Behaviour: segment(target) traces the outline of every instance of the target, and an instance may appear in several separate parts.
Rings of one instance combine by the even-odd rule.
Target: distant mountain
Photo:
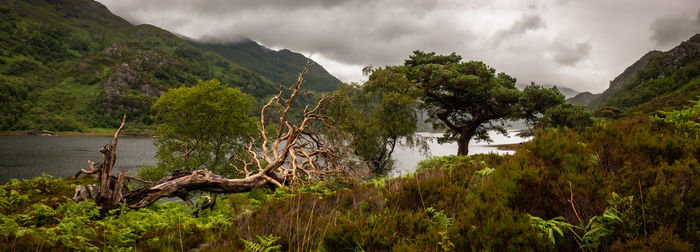
[[[275,52],[250,41],[247,46],[227,47],[206,49],[207,45],[194,43],[170,32],[151,25],[133,25],[113,14],[104,6],[92,0],[46,0],[18,1],[0,0],[0,84],[0,130],[42,129],[63,131],[118,126],[120,115],[126,112],[132,126],[146,126],[150,125],[150,105],[164,92],[170,88],[196,84],[198,80],[216,79],[261,99],[277,92],[281,78],[289,79],[289,72],[300,70],[305,62],[303,55],[287,51]],[[318,65],[309,76],[310,87],[318,92],[334,90],[339,81]]]
[[[554,86],[556,86],[559,91],[567,98],[569,98],[579,94],[579,91],[575,90],[570,88],[564,87],[548,84],[543,84],[545,85],[539,85],[546,88],[550,88]],[[522,90],[528,85],[524,84],[516,84],[516,87],[521,90]]]
[[[583,105],[592,110],[601,107],[613,107],[628,111],[650,112],[661,109],[673,109],[687,105],[689,100],[696,99],[700,94],[700,34],[696,34],[676,47],[666,52],[652,51],[646,54],[630,66],[621,74],[611,81],[609,88],[600,94],[582,93],[568,100],[569,102]]]
[[[209,43],[192,41],[193,45],[205,50],[216,52],[225,58],[242,66],[252,70],[266,77],[271,80],[278,81],[284,80],[288,82],[296,81],[298,73],[302,70],[304,64],[306,63],[307,57],[301,54],[285,49],[277,51],[269,49],[249,39],[243,39],[239,41],[228,43]],[[313,90],[322,91],[333,91],[341,81],[327,72],[321,65],[314,64],[305,78],[307,87]]]

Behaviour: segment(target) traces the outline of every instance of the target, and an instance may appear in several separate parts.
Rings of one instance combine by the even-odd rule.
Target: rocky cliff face
[[[650,51],[643,56],[610,82],[609,88],[602,93],[598,94],[592,94],[588,92],[581,93],[571,98],[567,99],[568,102],[583,105],[592,110],[599,106],[604,104],[612,97],[624,88],[631,89],[631,85],[637,85],[642,82],[668,76],[682,67],[693,61],[697,60],[700,55],[700,34],[696,34],[687,41],[682,42],[680,45],[666,52],[656,51]]]
[[[143,48],[139,43],[116,43],[96,55],[82,62],[76,69],[83,75],[97,77],[94,81],[89,78],[77,80],[89,85],[102,80],[102,95],[99,109],[104,113],[111,114],[121,111],[134,115],[143,115],[148,113],[149,105],[172,86],[168,81],[172,79],[182,79],[186,77],[179,73],[185,71],[185,67],[179,60],[161,53]]]

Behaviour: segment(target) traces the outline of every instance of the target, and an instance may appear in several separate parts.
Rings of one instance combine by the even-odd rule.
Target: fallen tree
[[[103,161],[96,166],[94,162],[88,161],[89,170],[82,169],[74,177],[84,174],[96,175],[100,181],[100,185],[78,186],[73,199],[77,201],[86,200],[93,200],[102,207],[103,214],[123,203],[130,208],[135,209],[147,206],[164,197],[179,197],[188,202],[188,194],[193,191],[201,191],[219,193],[237,193],[250,191],[256,188],[267,186],[279,187],[308,180],[321,178],[330,174],[338,174],[341,170],[339,151],[330,146],[317,130],[321,127],[331,127],[325,123],[326,118],[321,113],[330,98],[325,96],[319,99],[311,109],[307,104],[300,120],[296,124],[291,122],[287,118],[295,98],[304,92],[301,88],[305,75],[311,66],[308,61],[289,91],[289,96],[285,100],[284,83],[280,86],[278,94],[273,97],[261,108],[258,128],[261,136],[261,144],[256,147],[255,141],[251,141],[246,148],[246,156],[234,158],[241,163],[233,167],[241,174],[242,178],[225,178],[205,169],[189,171],[176,171],[171,175],[154,182],[142,181],[146,184],[133,190],[126,188],[124,170],[115,176],[112,172],[116,159],[115,154],[119,135],[125,124],[126,115],[111,142],[102,148]],[[266,116],[271,108],[276,108],[274,123],[266,122]],[[268,130],[272,125],[276,125],[276,130]],[[268,137],[269,133],[275,137]]]

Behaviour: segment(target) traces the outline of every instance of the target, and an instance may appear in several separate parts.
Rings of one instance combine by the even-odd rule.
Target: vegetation
[[[225,58],[241,66],[254,71],[273,81],[285,80],[285,82],[290,82],[294,81],[306,62],[307,58],[303,55],[284,49],[276,51],[266,48],[251,40],[247,39],[243,39],[234,43],[228,43],[224,44],[216,43],[203,43],[193,42],[194,45],[205,50],[216,52]],[[341,81],[331,75],[321,65],[315,65],[310,68],[308,73],[305,77],[307,89],[322,92],[332,92]]]
[[[700,48],[700,33],[695,35],[668,51],[650,51],[630,66],[622,73],[610,82],[610,87],[600,94],[581,93],[569,101],[585,105],[588,109],[593,110],[601,117],[618,118],[624,113],[629,114],[639,114],[650,113],[660,109],[665,110],[679,109],[687,106],[689,101],[693,100],[700,95],[700,81],[698,77],[700,73],[700,63],[698,56]]]
[[[418,107],[417,94],[403,73],[402,67],[386,67],[388,68],[368,69],[371,73],[368,81],[361,86],[356,84],[341,84],[334,93],[335,101],[328,106],[327,113],[333,120],[334,124],[339,130],[349,133],[351,147],[354,151],[354,154],[370,165],[374,174],[381,175],[386,174],[393,166],[392,154],[398,145],[409,147],[418,147],[427,152],[426,140],[415,134],[417,127],[417,116]],[[349,141],[345,138],[340,141]]]
[[[252,108],[253,98],[237,89],[227,87],[214,80],[200,83],[192,87],[182,87],[170,90],[158,99],[153,106],[155,113],[155,121],[158,125],[156,131],[157,137],[154,142],[158,150],[156,156],[159,160],[158,167],[140,170],[141,176],[147,179],[156,180],[170,174],[175,170],[189,171],[204,167],[219,174],[231,176],[235,175],[231,163],[238,162],[232,157],[236,154],[243,152],[246,145],[252,138],[257,138],[256,119],[248,116]]]
[[[662,64],[651,64],[637,74],[635,79],[626,85],[609,99],[605,105],[619,108],[648,113],[660,109],[676,109],[687,105],[689,101],[700,95],[700,61],[695,60],[694,62],[686,64],[679,69],[669,73]]]
[[[584,131],[538,131],[532,142],[525,143],[514,156],[483,155],[438,157],[422,162],[417,173],[404,177],[346,184],[330,183],[271,189],[259,189],[246,193],[230,195],[218,200],[213,210],[207,210],[197,219],[190,214],[194,209],[175,203],[158,204],[139,210],[122,209],[122,213],[100,220],[89,217],[95,206],[88,202],[74,203],[60,196],[50,196],[39,181],[48,181],[63,188],[71,188],[73,182],[43,178],[22,182],[14,181],[2,187],[3,232],[0,237],[4,249],[133,247],[137,249],[170,248],[244,249],[253,245],[284,250],[417,250],[585,250],[664,250],[693,251],[698,243],[700,177],[698,160],[700,131],[642,117],[637,117],[594,126]],[[118,234],[106,230],[120,230],[115,227],[130,227]],[[64,196],[70,196],[68,189],[55,191]],[[275,225],[269,225],[272,216],[286,216],[275,220]],[[79,216],[64,214],[71,210]],[[63,231],[67,224],[72,232]],[[53,234],[65,238],[51,238]],[[25,195],[31,199],[18,199]]]
[[[415,51],[404,64],[406,76],[420,93],[421,106],[428,114],[435,128],[446,128],[446,132],[437,142],[457,141],[459,155],[467,155],[469,142],[473,140],[491,142],[488,131],[496,131],[505,135],[506,131],[507,119],[525,118],[528,123],[537,123],[539,127],[544,125],[574,127],[584,127],[590,123],[589,115],[580,107],[566,104],[561,93],[555,87],[548,89],[532,85],[525,88],[524,92],[519,91],[515,85],[516,79],[504,73],[499,73],[482,62],[471,61],[461,62],[462,58],[454,53],[450,55],[437,55],[433,52],[429,53]]]
[[[370,79],[362,85],[342,84],[332,98],[324,96],[302,110],[304,74],[312,70],[308,60],[290,89],[275,86],[269,77],[247,70],[268,68],[259,60],[242,67],[229,60],[243,56],[229,46],[196,46],[153,26],[133,26],[114,16],[98,3],[71,0],[58,3],[0,3],[4,37],[0,35],[0,88],[2,129],[42,128],[64,130],[120,126],[111,142],[102,149],[104,161],[78,173],[99,176],[99,193],[93,178],[54,179],[47,176],[0,185],[0,250],[101,250],[400,251],[545,251],[656,250],[695,251],[700,241],[700,100],[693,107],[643,114],[663,100],[693,94],[699,71],[693,59],[677,67],[653,60],[635,75],[634,82],[610,99],[610,105],[596,114],[612,119],[594,122],[582,107],[567,104],[559,90],[532,85],[518,91],[514,78],[476,61],[462,62],[461,56],[416,52],[402,65],[367,70]],[[402,177],[361,180],[353,154],[380,175],[392,167],[391,155],[397,145],[420,146],[421,140],[414,135],[420,110],[425,110],[434,126],[448,128],[441,141],[459,141],[458,156],[434,157],[420,163],[417,172]],[[118,137],[126,122],[114,120],[114,114],[132,114],[137,128],[147,128],[157,122],[159,166],[142,170],[141,175],[157,182],[126,182],[124,173],[112,176]],[[524,118],[535,133],[514,155],[467,155],[470,139],[489,140],[488,130],[505,131],[506,119]],[[293,64],[269,68],[272,77],[287,76]],[[161,197],[180,197],[188,202],[156,202]],[[191,204],[189,197],[196,191],[209,193]],[[260,50],[261,53],[286,57],[290,54]],[[249,116],[258,104],[259,118]],[[265,104],[253,99],[267,97]],[[256,52],[252,43],[244,46]]]
[[[282,76],[287,77],[289,71],[298,72],[303,68],[305,61],[302,55],[290,52],[284,57],[268,57],[269,61],[284,66],[281,74],[277,72],[266,72],[244,61],[250,58],[221,56],[224,52],[212,51],[160,28],[149,25],[133,25],[113,14],[99,3],[87,0],[69,0],[65,1],[42,1],[35,3],[23,1],[4,1],[0,3],[0,124],[0,130],[20,130],[39,129],[57,131],[91,131],[96,128],[117,128],[124,113],[130,114],[127,131],[153,131],[150,107],[161,94],[172,88],[195,85],[200,80],[217,79],[231,87],[235,87],[259,100],[264,100],[277,92]],[[318,65],[309,75],[314,78],[314,91],[332,91],[339,82]],[[231,48],[228,52],[244,54],[255,50],[268,50],[257,44]]]

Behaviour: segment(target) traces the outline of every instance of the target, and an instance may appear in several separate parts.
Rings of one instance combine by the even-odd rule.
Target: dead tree
[[[205,169],[190,171],[176,171],[171,175],[133,190],[124,190],[124,170],[115,177],[110,175],[116,158],[115,153],[119,133],[124,125],[124,121],[115,134],[111,143],[105,146],[103,153],[104,159],[99,169],[100,187],[77,187],[74,200],[83,200],[91,197],[105,211],[117,207],[119,203],[123,203],[130,208],[135,209],[147,206],[163,197],[178,197],[186,199],[189,192],[198,191],[221,193],[233,193],[246,192],[264,186],[275,186],[279,187],[312,179],[316,179],[331,174],[336,174],[341,171],[340,157],[337,150],[326,144],[325,138],[317,131],[320,127],[331,127],[324,121],[328,119],[321,114],[330,98],[325,96],[319,99],[312,108],[308,105],[304,108],[302,118],[296,123],[290,122],[287,117],[295,99],[305,91],[300,88],[311,65],[309,60],[294,83],[289,89],[288,96],[285,100],[285,91],[282,84],[277,95],[271,98],[261,109],[258,128],[261,136],[259,148],[252,140],[246,149],[247,157],[235,157],[241,164],[236,166],[230,165],[240,173],[242,178],[225,178]],[[267,121],[265,115],[276,107],[276,117],[272,123]],[[88,174],[97,169],[89,160],[90,171],[78,172]],[[276,133],[270,133],[270,125],[276,125]]]

